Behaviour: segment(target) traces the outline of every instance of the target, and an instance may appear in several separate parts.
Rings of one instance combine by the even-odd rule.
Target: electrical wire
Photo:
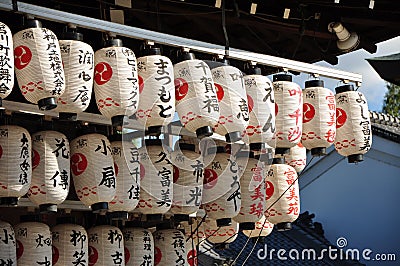
[[[202,218],[202,220],[198,224],[196,228],[186,240],[186,242],[191,238],[192,238],[193,235],[198,232],[199,229],[202,224],[205,220],[207,216],[207,214],[205,214]]]
[[[226,27],[226,11],[225,6],[226,0],[222,0],[222,26],[224,34],[225,42],[225,56],[229,56],[229,39]]]

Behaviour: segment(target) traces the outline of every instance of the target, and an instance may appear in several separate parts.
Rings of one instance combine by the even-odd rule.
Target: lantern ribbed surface
[[[89,265],[88,236],[86,230],[82,226],[75,224],[60,224],[51,228],[53,248],[53,256],[52,260],[53,262],[52,266],[77,265],[82,266]]]
[[[217,96],[220,106],[220,117],[217,126],[214,128],[215,132],[223,136],[228,133],[237,132],[239,139],[234,136],[229,140],[233,142],[240,139],[242,133],[247,127],[249,123],[249,114],[246,91],[245,89],[242,72],[238,69],[232,66],[222,66],[211,69],[217,92]]]
[[[183,126],[191,132],[196,132],[197,129],[208,126],[212,128],[217,125],[219,118],[219,104],[216,90],[210,69],[207,64],[200,60],[187,60],[174,65],[175,87],[176,110]]]
[[[361,92],[353,91],[348,91],[336,94],[336,101],[337,107],[336,114],[337,120],[336,124],[337,132],[335,140],[335,148],[340,155],[349,157],[349,162],[351,162],[351,157],[364,154],[369,151],[372,145],[372,136],[371,125],[366,97]]]
[[[244,77],[244,81],[246,90],[250,117],[249,124],[244,132],[243,140],[247,143],[265,143],[272,140],[275,132],[275,108],[274,91],[272,83],[267,77],[260,75],[248,75]]]
[[[101,266],[109,265],[118,266],[125,266],[124,246],[124,242],[123,235],[120,229],[116,227],[107,225],[102,225],[100,226],[93,227],[88,230],[88,236],[89,244],[88,248],[89,252],[89,265],[92,266],[96,265]]]
[[[58,105],[56,111],[74,113],[80,113],[86,110],[89,105],[92,96],[94,73],[94,52],[91,46],[81,41],[73,40],[59,40],[62,59],[64,65],[65,79],[65,91],[63,95],[58,98]]]
[[[133,143],[129,141],[113,141],[111,143],[112,153],[114,161],[114,166],[116,174],[116,194],[113,200],[109,204],[109,211],[122,211],[129,212],[135,209],[139,201],[140,189],[140,174],[139,151]]]
[[[176,229],[166,229],[164,230],[159,230],[153,233],[155,249],[155,266],[173,265],[178,266],[186,266],[187,264],[186,240],[184,234],[180,231]]]
[[[234,221],[231,222],[233,223],[229,226],[219,227],[217,226],[217,222],[213,219],[209,219],[207,218],[204,223],[206,239],[211,243],[216,244],[228,243],[232,243],[237,237],[238,231],[239,231],[238,224]]]
[[[291,148],[289,154],[286,154],[285,157],[286,164],[290,165],[291,166],[295,169],[297,173],[300,173],[305,167],[306,166],[307,154],[306,155],[307,149],[301,144],[303,143],[298,143],[297,145]]]
[[[301,141],[305,148],[310,150],[316,148],[326,148],[332,145],[334,141],[336,133],[336,106],[334,93],[329,89],[322,87],[316,87],[308,87],[303,90],[303,128],[302,139]]]
[[[31,183],[32,171],[32,161],[31,157],[32,147],[31,137],[28,131],[22,127],[11,125],[0,126],[0,198],[9,197],[20,197],[24,195],[28,192]]]
[[[171,154],[171,162],[173,165],[173,176],[174,180],[173,191],[173,202],[171,212],[175,214],[190,214],[196,212],[200,207],[202,199],[204,166],[203,159],[200,154],[194,151],[195,146],[191,144],[187,144],[180,140],[175,143],[175,150]],[[193,150],[189,150],[186,148],[193,148]]]
[[[0,83],[0,98],[4,99],[11,93],[14,86],[14,54],[13,39],[11,31],[7,25],[1,22],[0,23],[0,47],[3,47],[0,51],[0,55],[2,59],[2,73]]]
[[[52,265],[52,238],[51,234],[50,229],[46,224],[38,222],[25,222],[15,225],[14,230],[16,235],[17,247],[17,264],[22,266],[43,265]]]
[[[256,159],[247,157],[240,157],[236,159],[238,164],[241,169],[243,169],[243,173],[240,179],[241,193],[241,208],[239,214],[233,218],[236,222],[241,223],[255,223],[263,216],[266,209],[265,202],[266,194],[264,178],[266,173],[264,171],[264,163]]]
[[[32,147],[33,151],[32,166],[32,180],[28,195],[29,199],[35,204],[39,206],[45,204],[61,204],[67,197],[69,191],[70,181],[70,151],[68,139],[64,134],[54,131],[41,131],[32,135]]]
[[[143,228],[129,228],[129,227],[122,230],[124,238],[125,250],[125,265],[128,266],[154,265],[154,242],[152,233],[148,230]]]
[[[267,211],[264,213],[268,221],[274,224],[278,224],[278,230],[279,228],[279,224],[285,224],[293,222],[298,218],[300,211],[300,201],[299,188],[297,178],[297,174],[294,168],[285,164],[273,164],[268,173],[266,179],[266,201]],[[289,188],[292,183],[293,185]]]
[[[136,114],[137,122],[146,128],[153,126],[159,126],[169,124],[173,119],[175,111],[175,98],[174,75],[173,65],[170,59],[161,55],[151,55],[138,58],[138,67],[140,90],[140,101],[138,110]]]
[[[111,47],[103,48],[95,52],[94,60],[95,64],[94,75],[94,89],[97,106],[103,116],[110,118],[117,116],[130,116],[134,114],[138,108],[139,96],[139,83],[137,71],[137,61],[134,53],[130,48],[113,46]]]
[[[0,249],[0,265],[17,265],[16,243],[16,240],[14,230],[10,224],[6,222],[0,220],[0,230],[1,234]]]
[[[276,129],[274,138],[276,142],[276,148],[282,148],[287,149],[292,147],[301,141],[302,131],[302,106],[303,104],[302,91],[299,85],[293,82],[287,81],[273,81],[275,101]]]
[[[78,197],[86,206],[90,206],[96,203],[105,203],[109,202],[114,198],[116,191],[116,182],[114,166],[111,147],[109,140],[104,136],[100,134],[88,134],[76,138],[70,142],[71,152],[71,170],[75,188]]]
[[[52,97],[56,101],[63,93],[65,89],[65,80],[60,49],[57,37],[51,30],[44,28],[28,28],[17,33],[13,36],[14,44],[14,59],[16,76],[20,90],[25,99],[32,103],[37,104],[39,100]],[[51,109],[57,106],[53,106],[45,109]]]
[[[244,235],[251,238],[258,237],[265,237],[269,235],[273,230],[274,226],[275,225],[267,221],[265,216],[263,214],[260,220],[256,222],[254,230],[244,230],[242,231]]]
[[[148,143],[150,144],[139,149],[141,169],[141,184],[140,199],[138,207],[138,211],[144,214],[162,214],[167,212],[171,207],[173,196],[173,167],[168,158],[169,156],[169,152],[167,147],[161,145],[161,141],[157,141],[156,143]]]

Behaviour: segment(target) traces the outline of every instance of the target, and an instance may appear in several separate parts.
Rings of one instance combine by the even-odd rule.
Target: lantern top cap
[[[71,31],[67,31],[67,32],[62,33],[61,38],[63,40],[68,40],[83,41],[83,34],[81,33]]]
[[[179,142],[179,147],[181,150],[192,151],[194,152],[195,150],[195,145],[193,144]]]
[[[148,146],[162,146],[162,140],[160,139],[146,139],[145,141],[145,145]]]
[[[310,81],[306,81],[305,84],[305,88],[316,87],[324,87],[324,81],[322,80],[308,80]]]
[[[42,24],[41,21],[37,20],[38,19],[30,18],[28,17],[24,24],[24,27],[27,28],[42,28]]]
[[[287,81],[292,82],[292,76],[288,74],[275,74],[277,75],[273,75],[273,82],[278,81]]]
[[[180,62],[188,60],[194,60],[196,59],[194,53],[192,53],[188,51],[183,50],[179,57],[178,58],[178,62]]]
[[[150,47],[146,47],[143,51],[143,55],[145,56],[156,55],[161,55],[161,49],[159,47],[149,46]]]
[[[114,39],[110,39],[105,42],[105,47],[122,47],[123,45],[123,43],[121,39],[116,39],[112,38]]]
[[[351,84],[347,84],[345,85],[339,86],[335,88],[335,90],[337,94],[349,91],[354,91],[354,86]]]
[[[253,65],[252,64],[246,72],[247,72],[247,75],[262,75],[262,72],[260,67]]]
[[[275,157],[277,158],[273,158],[272,164],[285,164],[285,158],[283,157]]]

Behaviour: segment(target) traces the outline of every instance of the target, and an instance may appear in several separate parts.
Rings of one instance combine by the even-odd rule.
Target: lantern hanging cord
[[[283,196],[295,183],[308,167],[312,161],[314,157],[312,157],[305,167],[300,173],[298,176],[289,186],[267,209],[266,211],[270,210]],[[252,248],[244,261],[242,265],[246,265],[245,264],[250,257],[254,250],[259,240],[260,235],[261,236],[262,231],[261,229],[256,240],[254,243]],[[248,241],[246,243],[238,254],[230,265],[228,266],[232,266],[237,260],[245,248],[246,248]],[[261,228],[264,228],[265,225],[268,220],[266,218]]]
[[[226,27],[226,13],[225,4],[226,0],[222,0],[222,28],[224,33],[225,43],[225,56],[229,56],[229,39]]]

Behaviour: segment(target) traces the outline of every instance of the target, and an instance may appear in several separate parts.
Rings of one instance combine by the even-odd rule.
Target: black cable
[[[196,228],[186,240],[186,242],[191,238],[192,238],[193,235],[197,232],[198,232],[199,229],[202,224],[205,220],[207,216],[207,214],[205,214],[202,218],[202,220],[198,224]]]
[[[222,0],[222,26],[224,34],[225,42],[225,56],[229,56],[229,39],[226,27],[226,13],[225,4],[226,0]]]

